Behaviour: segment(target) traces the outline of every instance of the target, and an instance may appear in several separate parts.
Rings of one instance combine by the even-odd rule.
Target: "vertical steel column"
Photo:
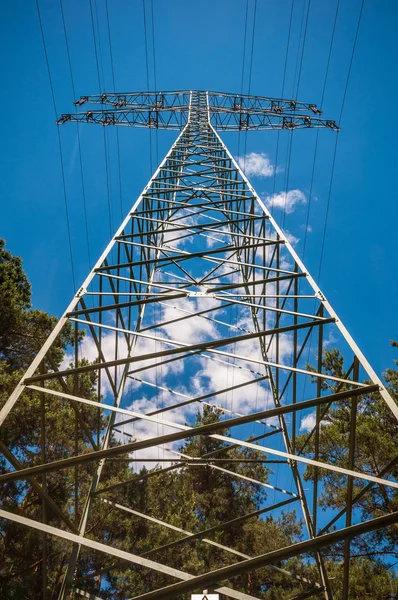
[[[46,412],[45,402],[46,403],[44,392],[40,394],[41,416],[41,441],[40,439],[41,447],[41,456],[42,464],[46,462]],[[48,578],[47,569],[48,567],[47,563],[48,559],[47,554],[47,534],[43,531],[42,538],[43,548],[42,561],[43,600],[47,600],[47,594]],[[42,499],[43,523],[47,525],[47,503],[44,497]],[[45,493],[47,492],[46,485],[46,475],[44,472],[41,478],[42,484],[42,488]],[[44,371],[42,361],[40,368],[42,374]]]
[[[356,435],[357,415],[357,407],[358,405],[357,398],[350,398],[351,405],[350,414],[349,446],[348,468],[352,470],[354,469],[355,459]],[[343,582],[343,587],[342,600],[348,600],[349,596],[349,584],[350,562],[350,551],[351,543],[350,539],[347,539],[344,544],[344,559]],[[353,493],[353,488],[354,482],[353,477],[348,476],[347,495],[346,527],[350,527],[352,523]],[[353,374],[352,376],[354,381],[359,376],[359,362],[356,356],[354,359]]]
[[[84,536],[86,529],[94,496],[97,490],[105,463],[105,459],[102,459],[94,475],[82,514],[79,529],[79,535]],[[145,203],[145,193],[153,186],[162,167],[166,162],[169,156],[175,153],[189,123],[188,118],[188,124],[182,131],[144,190],[138,201],[136,202],[123,223],[124,227],[119,229],[113,240],[122,232],[137,209],[143,199]],[[66,600],[68,592],[72,583],[80,551],[80,545],[74,544],[68,567],[61,589],[59,596],[59,600]],[[128,363],[124,368],[120,381],[117,393],[115,397],[115,407],[119,406],[122,398],[129,368]],[[112,431],[115,421],[116,413],[112,412],[108,422],[107,429],[102,442],[102,449],[108,448]],[[145,304],[140,307],[139,314],[135,328],[135,332],[140,329],[146,306]],[[133,355],[138,336],[133,336],[132,342],[129,342],[129,356]],[[148,281],[146,289],[150,290],[155,272],[155,268],[148,272]],[[114,372],[114,386],[117,390],[117,368],[115,365]],[[120,263],[120,243],[117,247],[118,262]],[[116,312],[116,327],[118,326],[119,312]],[[115,361],[117,357],[117,343],[115,343]],[[118,290],[119,281],[117,278],[116,283],[116,291]],[[118,332],[116,329],[114,337],[118,338]],[[102,336],[102,329],[100,329],[100,341]],[[129,311],[129,321],[130,319],[131,311]],[[167,211],[170,215],[171,208]]]
[[[311,517],[301,477],[297,467],[297,463],[290,461],[290,465],[298,494],[300,500],[308,534],[313,539],[316,535],[316,508],[313,518]],[[331,600],[333,596],[328,577],[326,568],[319,550],[316,554],[316,558],[320,573],[321,580],[324,588],[324,596],[326,600]],[[271,384],[271,388],[274,400],[275,406],[280,406],[279,379],[279,369],[276,370],[275,379],[270,368],[266,367]],[[284,416],[280,414],[279,419],[280,426],[283,433],[283,439],[286,452],[293,453],[293,448],[288,429]],[[219,136],[209,122],[209,125],[223,150],[224,155],[229,157],[241,179],[248,184],[246,177],[232,157]],[[252,313],[254,326],[256,331],[260,331],[260,325],[258,321],[257,314],[253,311]],[[276,357],[275,362],[279,364],[279,337],[277,334],[276,339]],[[277,252],[277,268],[280,268],[280,250],[278,245]],[[263,344],[261,345],[264,361],[269,360]],[[251,190],[256,201],[261,201],[252,187]],[[287,242],[286,236],[279,230],[278,235]],[[279,280],[276,283],[276,293],[279,297]],[[317,494],[315,491],[314,498],[314,506],[316,506],[317,500]],[[319,329],[320,340],[322,338],[322,327],[320,324]],[[280,308],[278,296],[277,301],[277,308]],[[320,356],[320,360],[322,360],[322,350]],[[297,270],[297,261],[294,268]],[[262,209],[263,203],[259,202]],[[281,313],[278,314],[278,320]],[[250,295],[249,289],[247,292]],[[244,279],[244,272],[242,276]],[[322,349],[322,343],[320,347]],[[320,385],[320,379],[318,385]]]

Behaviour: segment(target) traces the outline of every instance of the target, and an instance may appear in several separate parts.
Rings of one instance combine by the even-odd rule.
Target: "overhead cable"
[[[294,0],[292,0],[291,4],[289,24],[287,41],[286,46],[285,60],[284,67],[282,85],[281,94],[281,98],[284,98],[284,93],[286,77],[288,60],[290,44],[292,24],[293,13],[294,9]],[[276,185],[276,177],[278,169],[279,148],[280,138],[280,130],[278,129],[277,133],[277,137],[275,158],[275,162],[273,178],[273,183],[272,194],[271,198],[275,195]],[[273,216],[275,206],[271,205],[271,213]]]
[[[311,0],[308,0],[308,4],[304,32],[303,42],[301,55],[300,64],[297,83],[296,94],[296,99],[298,99],[299,90],[301,78],[302,69],[306,43],[308,25],[309,17],[310,12]]]
[[[318,276],[318,283],[319,281],[322,267],[324,251],[330,206],[334,175],[336,158],[339,136],[337,132],[334,151],[332,165],[327,205],[324,228],[321,249]],[[349,83],[355,52],[359,32],[362,18],[364,4],[364,0],[362,0],[353,44],[347,76],[344,91],[340,113],[339,118],[339,124],[341,125]]]
[[[95,19],[97,30],[97,36],[99,52],[99,62],[101,70],[103,87],[102,91],[105,92],[106,82],[105,84],[104,65],[102,47],[101,43],[101,39],[98,13],[96,0],[92,0],[94,1],[94,11]]]
[[[61,173],[63,189],[65,211],[67,228],[68,241],[72,275],[74,290],[76,290],[76,286],[74,266],[72,246],[71,237],[70,224],[68,202],[67,195],[62,147],[60,131],[59,127],[57,127],[57,132],[59,149],[60,159]],[[39,0],[36,0],[36,4],[42,40],[50,86],[51,94],[55,117],[57,119],[58,115],[51,72],[46,44],[39,5]]]
[[[146,15],[145,0],[142,0],[143,12],[144,37],[145,56],[146,62],[146,73],[147,91],[150,92],[149,75],[149,68],[148,51],[147,32]],[[153,173],[152,154],[152,135],[151,128],[149,128],[149,145],[150,167],[150,177]]]
[[[319,136],[319,130],[317,130],[315,144],[313,161],[311,179],[307,212],[303,245],[302,258],[304,261],[307,240],[309,229],[309,222],[313,189],[315,170],[317,155]],[[336,26],[340,4],[340,0],[337,0],[336,8],[332,32],[325,74],[320,104],[320,109],[322,109],[323,105],[329,70],[335,34]]]
[[[78,152],[80,167],[80,174],[82,193],[82,197],[84,217],[87,249],[89,267],[91,270],[91,259],[90,248],[89,233],[85,187],[83,169],[80,133],[80,126],[77,122],[77,132]],[[63,0],[60,0],[60,6],[63,26],[66,49],[72,89],[73,98],[76,99],[76,94],[71,60],[67,33],[65,20],[63,6]]]
[[[311,1],[312,0],[308,0],[307,10],[304,29],[303,40],[301,51],[301,55],[300,60],[298,73],[296,93],[295,96],[296,100],[298,99],[300,83],[305,49],[307,34]],[[293,142],[293,136],[291,131],[289,143],[288,154],[288,160],[286,170],[286,177],[285,196],[282,228],[284,229],[285,225],[287,210],[287,202],[289,183],[291,158]],[[304,11],[303,9],[302,25],[303,25]],[[296,63],[296,70],[295,79],[297,72],[297,60]],[[300,41],[299,43],[298,52],[298,57],[300,53],[299,51]],[[302,27],[301,27],[300,37],[301,39]],[[304,4],[303,8],[304,10],[305,6]]]
[[[100,92],[102,88],[100,76],[99,62],[98,55],[96,38],[94,20],[93,9],[92,4],[92,0],[89,0],[92,31],[94,47],[95,55],[96,66],[98,82],[98,88]]]
[[[155,34],[154,15],[153,4],[153,0],[149,0],[151,1],[151,11],[152,33],[152,41],[153,63],[153,68],[154,86],[156,93],[158,90],[157,86],[156,65],[156,51]],[[155,134],[156,160],[157,164],[159,163],[159,158],[158,135],[158,130],[156,127]]]
[[[106,15],[109,47],[110,55],[111,68],[113,91],[116,92],[113,52],[111,35],[110,20],[109,15],[108,0],[106,0],[105,4],[106,10]],[[120,149],[119,132],[118,128],[116,128],[116,135],[117,157],[118,174],[119,188],[120,212],[120,217],[122,221],[123,218],[123,207],[122,192],[121,169]]]
[[[97,37],[95,32],[95,27],[93,7],[92,0],[89,0],[93,39],[97,74],[99,90],[105,91],[105,82],[102,57],[102,49],[100,41],[98,17],[96,9],[96,4],[94,4],[97,25]],[[108,218],[111,235],[113,231],[111,214],[110,201],[109,175],[107,146],[106,137],[106,132],[104,127],[104,146],[105,168],[107,190],[108,208]],[[101,86],[100,67],[100,63],[101,65],[103,84],[104,87]],[[99,54],[97,48],[97,38],[98,36],[98,42]]]
[[[245,18],[244,33],[243,49],[242,62],[241,81],[240,90],[241,98],[243,94],[244,75],[245,69],[246,44],[247,40],[247,30],[248,14],[248,10],[249,0],[246,0]],[[238,163],[240,160],[240,145],[241,131],[239,128],[238,133]]]
[[[249,69],[248,92],[249,96],[251,91],[252,71],[253,62],[255,39],[256,28],[257,8],[257,0],[254,0],[253,18],[252,33],[251,47]],[[245,131],[244,154],[243,167],[243,171],[245,171],[246,164],[247,144],[247,140],[248,130]]]

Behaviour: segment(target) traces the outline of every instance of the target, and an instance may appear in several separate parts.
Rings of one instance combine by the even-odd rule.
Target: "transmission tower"
[[[0,475],[0,485],[25,480],[53,516],[48,524],[44,508],[42,521],[29,519],[20,511],[0,510],[0,517],[37,531],[37,536],[54,536],[68,542],[70,551],[59,599],[82,597],[101,598],[100,584],[94,595],[87,592],[87,581],[117,566],[162,574],[168,585],[141,594],[132,589],[130,598],[152,600],[188,597],[190,593],[211,589],[229,599],[256,600],[248,591],[234,589],[234,578],[266,566],[277,587],[281,575],[298,580],[303,588],[296,600],[313,597],[334,598],[323,553],[333,544],[343,542],[345,563],[341,597],[348,599],[351,538],[396,523],[398,512],[354,524],[356,503],[373,487],[398,488],[396,481],[385,479],[398,459],[394,456],[381,472],[371,474],[355,469],[356,419],[362,398],[378,391],[396,419],[398,408],[325,297],[276,221],[220,138],[218,131],[244,131],[256,129],[339,128],[334,121],[323,119],[316,105],[287,100],[201,91],[180,91],[160,93],[116,93],[81,97],[74,105],[101,105],[86,112],[62,115],[57,124],[72,122],[178,130],[179,135],[1,411],[0,424],[33,392],[42,399],[39,423],[43,448],[41,464],[22,464],[2,441],[0,446],[10,470]],[[183,524],[165,522],[160,516],[115,501],[115,492],[154,476],[190,468],[224,472],[238,482],[247,480],[243,468],[237,469],[229,449],[248,448],[262,454],[262,463],[271,465],[267,481],[254,481],[269,492],[262,510],[239,517],[239,523],[295,508],[305,524],[304,540],[252,557],[212,539],[214,534],[236,526],[236,519],[196,532],[186,531]],[[215,560],[207,571],[195,576],[162,559],[162,548],[153,548],[144,555],[96,537],[92,514],[95,503],[105,503],[110,509],[178,532],[180,538],[167,544],[167,549],[194,542],[218,548],[224,558],[223,567]],[[76,416],[76,449],[80,438],[92,445],[89,451],[72,454],[55,461],[46,443],[45,410],[58,402],[69,403]],[[350,404],[350,432],[346,446],[346,467],[337,466],[332,457],[320,455],[319,438],[324,416],[339,403]],[[319,514],[318,501],[322,491],[320,470],[336,471],[348,481],[345,505],[327,522]],[[329,374],[322,365],[323,347],[332,332],[351,366],[339,376]],[[51,478],[74,468],[75,478],[68,510],[55,504],[49,491]],[[116,458],[139,462],[136,476],[126,481],[103,485],[103,474]],[[223,441],[221,450],[195,458],[183,454],[174,443],[193,438]],[[51,350],[64,327],[73,327],[70,368],[57,364]],[[315,440],[315,452],[297,444],[301,415],[311,415],[314,421],[309,437]],[[317,578],[310,581],[284,564],[291,557],[301,557],[316,566]],[[83,416],[87,406],[97,409],[102,420],[95,440]],[[195,411],[206,406],[218,411],[221,421],[195,425]],[[82,557],[94,552],[103,556],[102,570],[93,573],[82,564]],[[77,392],[81,375],[90,374],[97,394]],[[79,470],[91,468],[92,477],[90,489],[79,489]],[[97,360],[83,361],[88,343],[95,348]],[[304,482],[304,471],[311,466],[314,478]],[[152,464],[159,468],[142,473],[139,466]],[[80,330],[86,331],[82,344]]]

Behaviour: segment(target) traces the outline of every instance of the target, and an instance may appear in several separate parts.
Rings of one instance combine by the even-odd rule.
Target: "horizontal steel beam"
[[[171,259],[176,262],[181,262],[195,258],[200,258],[207,259],[209,255],[218,254],[225,252],[231,252],[235,253],[240,249],[244,249],[265,247],[269,245],[273,245],[276,243],[272,241],[263,243],[244,245],[237,247],[233,245],[224,246],[224,247],[211,250],[207,249],[199,252],[184,252],[170,248],[164,247],[163,251],[173,252],[177,253],[177,256],[165,256],[161,257],[157,256],[153,258],[145,259],[133,262],[114,264],[102,266],[96,269],[96,273],[118,269],[127,268],[149,264],[168,263]],[[138,247],[141,245],[137,243],[131,243]],[[297,276],[297,273],[292,273],[292,276]],[[157,249],[154,245],[152,247],[155,251]],[[148,247],[152,246],[145,245]]]
[[[219,347],[258,337],[263,337],[277,333],[289,332],[308,327],[313,327],[318,325],[322,322],[317,321],[288,326],[269,330],[262,332],[256,332],[239,336],[232,338],[227,338],[220,340],[214,340],[193,345],[189,345],[181,342],[167,341],[170,345],[177,346],[171,349],[155,352],[149,354],[132,356],[126,358],[72,368],[55,373],[51,372],[43,375],[35,375],[24,380],[25,385],[42,381],[84,372],[90,372],[109,367],[128,364],[145,361],[152,359],[183,353],[195,353],[195,351],[208,352],[223,356],[231,357],[235,359],[247,361],[247,357],[216,349]],[[366,384],[336,377],[328,374],[316,372],[289,366],[281,363],[277,363],[251,358],[250,362],[254,364],[258,364],[298,373],[321,379],[346,383],[351,385],[355,384],[359,387],[366,387]],[[131,331],[131,335],[153,338],[136,331]],[[321,323],[333,322],[333,319],[326,319]]]
[[[168,107],[161,109],[149,109],[144,105],[140,105],[133,108],[112,110],[93,110],[81,113],[65,113],[56,121],[56,125],[72,122],[119,126],[145,128],[180,130],[185,126],[188,120],[189,110],[187,106],[184,111]],[[222,111],[210,107],[210,118],[215,129],[223,131],[250,130],[262,130],[281,129],[290,130],[306,128],[329,128],[335,131],[341,130],[335,121],[291,113],[281,115],[279,112],[272,112],[265,110],[256,110],[246,109],[242,112]]]
[[[139,355],[95,364],[72,368],[54,373],[50,373],[35,375],[24,380],[25,385],[45,380],[54,379],[63,376],[69,376],[74,374],[98,370],[103,368],[121,365],[157,358],[163,357],[184,352],[192,352],[196,350],[211,351],[216,348],[252,339],[264,337],[271,335],[283,333],[315,326],[320,324],[320,321],[316,321],[271,329],[265,331],[255,332],[218,340],[205,341],[200,343],[191,345],[180,343],[180,347],[152,353],[147,355]],[[304,373],[309,374],[313,377],[320,377],[325,379],[336,380],[340,381],[340,379],[324,374],[301,370]],[[130,330],[131,335],[146,337],[151,337],[136,331]],[[286,365],[276,365],[283,369],[292,370],[293,368]],[[324,319],[321,324],[332,323],[334,319]],[[272,364],[265,361],[255,361],[261,364]],[[177,343],[168,340],[169,343]]]
[[[187,573],[134,554],[109,545],[103,544],[91,539],[59,529],[7,511],[0,509],[0,518],[6,519],[31,528],[82,546],[90,548],[95,551],[101,552],[107,555],[111,555],[134,564],[150,569],[154,570],[175,578],[185,580],[193,579],[195,577]],[[236,591],[224,586],[220,586],[216,591],[221,593],[236,600],[258,600],[258,598]]]
[[[222,394],[251,385],[255,383],[259,383],[268,379],[268,376],[261,376],[263,377],[258,377],[252,380],[231,386],[193,398],[187,399],[186,401],[180,402],[170,407],[169,406],[158,409],[147,414],[154,415],[169,411],[175,408],[179,408],[186,405],[190,404],[194,402],[203,402],[203,401],[218,395]],[[118,421],[115,426],[119,427],[126,424],[131,423],[137,420],[136,418],[132,418],[125,421]],[[137,378],[132,378],[136,380],[141,381]],[[126,374],[129,376],[129,373]]]
[[[294,112],[310,112],[314,114],[323,114],[315,103],[306,103],[291,99],[284,99],[237,93],[228,93],[215,91],[197,90],[184,90],[174,91],[160,90],[147,92],[105,92],[101,94],[80,96],[74,103],[75,106],[81,106],[86,103],[97,104],[108,104],[114,107],[129,107],[144,106],[148,109],[159,110],[173,109],[178,110],[185,110],[189,108],[191,94],[208,94],[210,107],[219,110],[263,110],[273,111],[278,110]]]
[[[276,510],[298,500],[298,498],[292,498],[274,505],[247,514],[229,521],[217,525],[197,533],[190,533],[180,528],[117,503],[104,499],[100,499],[104,502],[120,510],[125,511],[136,516],[150,521],[167,528],[186,534],[186,536],[164,545],[156,547],[144,553],[143,556],[150,556],[159,552],[184,543],[199,540],[211,545],[218,547],[226,552],[234,554],[244,558],[250,558],[249,556],[226,546],[205,538],[204,536],[214,532],[227,529],[232,526],[274,510]],[[302,582],[314,584],[307,579],[284,569],[271,565],[271,568],[283,574],[294,578]],[[315,589],[320,589],[319,584],[315,584]]]
[[[174,423],[166,422],[171,426],[181,430],[175,433],[109,448],[87,454],[74,456],[49,463],[29,467],[19,471],[0,475],[0,484],[28,477],[40,473],[45,473],[60,469],[69,468],[74,465],[119,455],[123,453],[141,450],[152,446],[156,446],[200,435],[208,435],[229,444],[233,444],[278,456],[301,463],[308,464],[356,478],[374,482],[398,489],[398,483],[347,469],[301,456],[257,445],[215,433],[219,430],[252,422],[259,418],[264,418],[268,410],[257,413],[197,427],[190,427]],[[140,418],[157,422],[162,426],[166,423],[143,414]],[[321,400],[329,402],[328,397]],[[278,407],[269,410],[277,410]],[[102,493],[99,489],[97,493]]]
[[[171,543],[173,545],[188,541],[195,539],[199,539],[203,536],[216,531],[223,530],[230,526],[239,524],[251,518],[255,518],[267,512],[280,508],[298,500],[297,498],[291,498],[282,502],[247,514],[227,522],[222,523],[196,534],[191,534],[188,536]],[[81,576],[75,579],[75,583],[78,583],[115,569],[122,568],[125,562],[119,562],[109,566],[88,574],[87,576]],[[105,499],[100,500],[122,510],[126,510],[139,517],[146,519],[153,520],[146,515],[122,506]],[[273,569],[284,574],[306,583],[311,583],[307,579],[275,566],[272,566]],[[154,521],[166,527],[181,531],[180,529],[155,519]],[[156,548],[145,553],[144,556],[147,556],[160,550],[162,548]]]
[[[237,563],[200,575],[189,581],[171,585],[161,589],[134,597],[134,600],[169,600],[179,595],[198,589],[202,589],[217,582],[235,577],[241,574],[250,572],[267,565],[318,550],[326,546],[345,540],[385,527],[398,523],[398,511],[374,519],[301,542]]]

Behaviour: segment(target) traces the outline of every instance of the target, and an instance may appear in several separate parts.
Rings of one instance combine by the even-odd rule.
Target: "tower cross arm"
[[[95,104],[99,104],[106,107],[121,108],[126,107],[131,108],[144,107],[147,109],[155,109],[160,110],[165,109],[188,110],[191,92],[187,90],[179,91],[138,92],[114,92],[83,96],[74,102],[74,106],[81,106],[86,103]]]
[[[113,125],[129,127],[147,128],[181,130],[186,124],[188,119],[189,111],[188,107],[184,110],[176,110],[172,108],[163,111],[151,109],[144,105],[138,106],[136,108],[109,110],[95,110],[78,113],[62,114],[57,121],[57,125],[63,124],[67,122],[90,123],[99,124],[105,126]]]
[[[208,96],[210,109],[217,111],[258,111],[273,112],[281,114],[286,113],[309,112],[315,115],[323,114],[316,104],[303,102],[292,99],[288,99],[210,91],[206,92]],[[134,108],[144,106],[148,108],[155,108],[159,110],[171,108],[182,110],[188,110],[191,91],[187,90],[179,91],[137,92],[114,92],[83,96],[74,102],[74,106],[81,106],[86,103],[104,105],[115,108],[130,107]]]
[[[64,114],[58,119],[57,124],[62,124],[69,121],[133,127],[180,130],[185,126],[189,118],[191,91],[182,90],[171,92],[145,92],[107,93],[91,96],[82,96],[74,104],[79,107],[86,103],[101,105],[101,109],[96,109],[83,112]],[[335,121],[321,118],[322,111],[314,104],[301,102],[294,100],[216,92],[201,92],[207,96],[208,117],[212,126],[222,131],[280,129],[325,128],[340,131]]]

